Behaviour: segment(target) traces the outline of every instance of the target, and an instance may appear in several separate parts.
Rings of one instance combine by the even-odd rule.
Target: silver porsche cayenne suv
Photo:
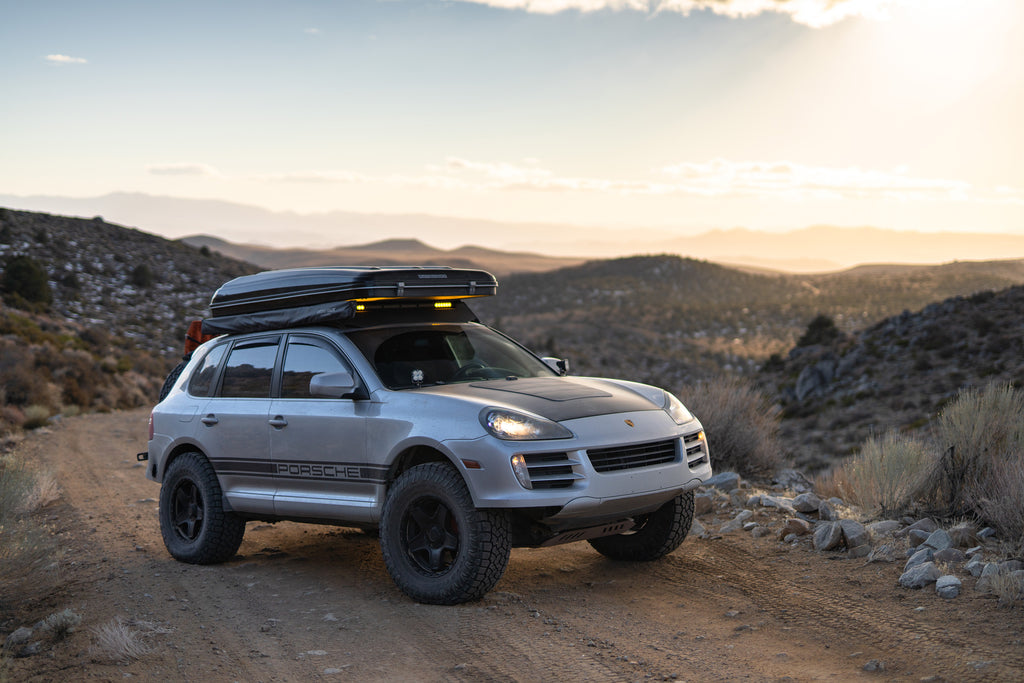
[[[159,518],[165,545],[177,560],[202,564],[228,561],[239,549],[247,520],[289,520],[378,530],[385,565],[397,586],[414,600],[450,605],[479,598],[501,579],[513,547],[550,545],[585,540],[609,559],[655,560],[676,549],[689,531],[693,514],[693,489],[712,475],[703,426],[676,397],[660,388],[628,381],[567,376],[567,361],[539,358],[498,331],[479,323],[462,299],[398,296],[357,301],[344,319],[294,326],[267,325],[215,337],[198,347],[151,414],[145,475],[161,484]]]

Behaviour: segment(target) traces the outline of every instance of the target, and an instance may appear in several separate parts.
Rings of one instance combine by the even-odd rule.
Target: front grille
[[[566,488],[572,485],[575,480],[582,479],[583,475],[574,472],[573,466],[579,464],[577,461],[570,459],[567,453],[534,453],[524,455],[533,489],[549,489]]]
[[[684,444],[686,451],[686,460],[688,467],[693,468],[708,462],[707,451],[705,447],[705,441],[702,437],[703,432],[695,432],[684,437]]]
[[[602,473],[646,467],[672,462],[676,457],[676,439],[628,446],[623,446],[588,450],[587,454],[596,471]]]

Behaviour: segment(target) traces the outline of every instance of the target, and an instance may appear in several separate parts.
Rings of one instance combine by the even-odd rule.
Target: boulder
[[[872,549],[867,558],[867,562],[871,563],[882,562],[894,562],[896,555],[895,547],[891,544],[883,544]]]
[[[929,538],[930,532],[918,529],[912,529],[908,531],[908,538],[909,544],[913,547],[919,546]]]
[[[822,522],[815,527],[813,541],[815,549],[821,551],[833,550],[839,548],[842,543],[842,530],[840,525],[836,522]]]
[[[904,572],[908,571],[913,568],[932,561],[934,552],[931,549],[925,548],[916,552],[909,558],[904,567]]]
[[[727,493],[731,492],[739,487],[740,476],[734,472],[722,472],[714,475],[702,484],[706,487],[716,488]]]
[[[951,547],[934,553],[934,561],[950,565],[960,565],[967,561],[966,555],[960,550],[957,548]]]
[[[870,556],[873,547],[869,544],[863,544],[858,546],[852,547],[847,551],[847,557],[851,559],[856,559]]]
[[[937,529],[929,535],[922,545],[929,547],[936,551],[940,551],[952,547],[953,543],[952,539],[949,533],[942,529]]]
[[[796,512],[793,506],[793,500],[788,498],[773,496],[765,494],[761,496],[760,506],[779,509],[789,514],[795,514]]]
[[[864,545],[870,546],[870,536],[865,527],[860,523],[854,520],[848,519],[843,519],[839,521],[845,543],[848,548],[853,548]]]
[[[819,506],[818,511],[819,519],[825,521],[834,521],[838,519],[838,515],[836,513],[833,505],[828,501],[822,501]]]
[[[909,525],[906,531],[920,530],[930,534],[932,532],[938,529],[938,526],[936,522],[930,518],[923,518]]]
[[[940,576],[936,581],[936,593],[941,597],[947,599],[951,599],[958,596],[962,585],[960,579],[951,575]]]
[[[721,533],[727,533],[741,529],[744,525],[754,514],[749,510],[742,510],[731,520],[723,525],[720,530]]]
[[[790,534],[794,534],[798,536],[802,536],[811,532],[812,527],[810,523],[802,519],[796,518],[788,518],[779,534],[780,538],[784,538]]]
[[[903,525],[899,521],[893,520],[884,520],[868,524],[866,527],[871,536],[876,539],[893,533],[901,529]]]
[[[899,579],[899,585],[908,588],[916,589],[921,588],[933,583],[942,575],[940,571],[933,562],[926,562],[913,567],[902,574]]]
[[[792,501],[792,506],[796,511],[804,513],[816,513],[821,503],[820,498],[812,492],[798,494]]]
[[[712,512],[713,506],[712,496],[709,494],[698,494],[694,496],[695,510],[695,515],[700,516]]]

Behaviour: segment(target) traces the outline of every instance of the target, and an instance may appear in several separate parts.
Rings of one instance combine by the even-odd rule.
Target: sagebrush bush
[[[41,570],[56,557],[57,547],[52,535],[33,521],[29,514],[39,502],[38,478],[22,459],[12,455],[0,456],[0,595],[14,595],[27,584],[39,585],[50,580]]]
[[[921,482],[933,460],[928,446],[918,438],[890,430],[880,437],[873,436],[866,441],[857,455],[842,463],[831,475],[831,480],[840,491],[842,498],[863,508],[865,512],[887,516],[907,511],[913,507],[915,494],[920,490]]]
[[[48,422],[51,415],[50,409],[42,405],[29,405],[24,410],[25,421],[22,425],[24,429],[30,430],[45,426]]]
[[[1024,394],[1005,384],[993,384],[981,389],[965,390],[941,412],[935,424],[934,436],[938,453],[918,492],[924,503],[941,516],[978,516],[999,529],[1009,541],[1024,541],[1024,515],[1020,509],[1024,494],[1024,399]]]
[[[720,377],[713,380],[688,387],[679,393],[679,397],[701,422],[707,435],[713,468],[717,471],[734,471],[746,476],[765,476],[777,470],[785,462],[778,436],[780,413],[766,396],[748,381],[740,378]]]

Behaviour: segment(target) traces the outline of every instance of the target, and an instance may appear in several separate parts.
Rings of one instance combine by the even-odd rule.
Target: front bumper
[[[479,469],[465,469],[464,473],[476,505],[482,508],[531,509],[546,523],[554,527],[568,528],[622,518],[652,510],[682,492],[696,487],[711,476],[708,447],[700,423],[695,419],[682,425],[675,424],[663,411],[641,411],[573,420],[562,423],[576,435],[572,439],[522,442],[500,441],[492,437],[445,442],[457,459],[475,461],[483,466]],[[525,488],[515,476],[511,463],[512,455],[522,454],[527,463],[533,488]]]

